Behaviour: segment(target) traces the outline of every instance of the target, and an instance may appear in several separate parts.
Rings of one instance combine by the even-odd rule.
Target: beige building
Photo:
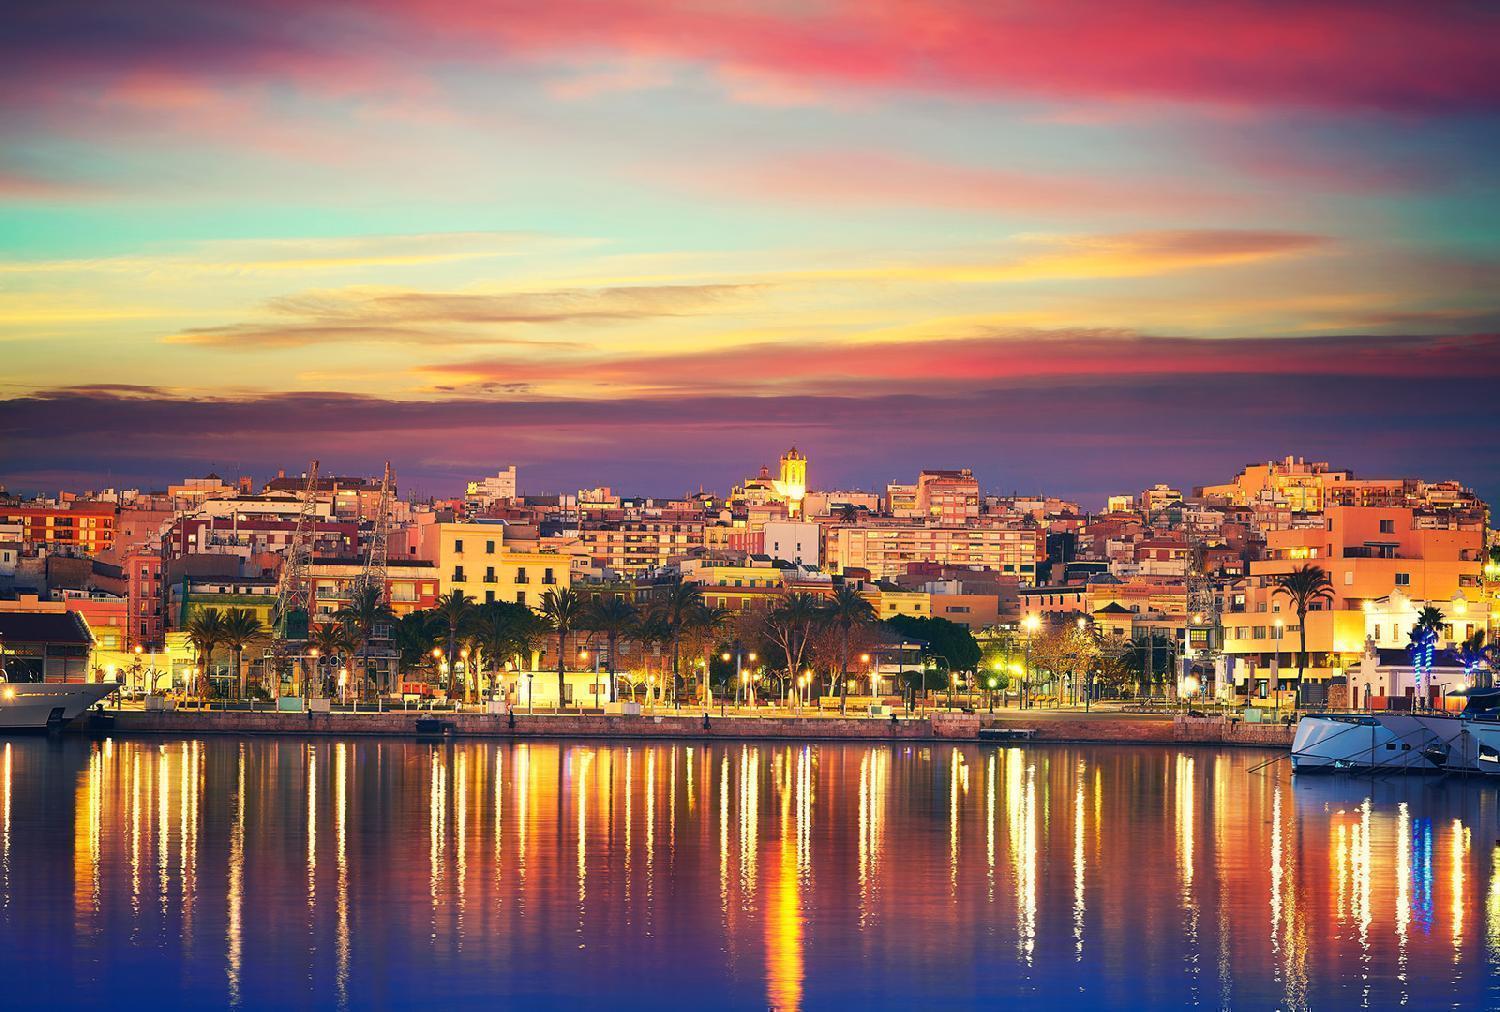
[[[472,521],[435,523],[423,527],[419,556],[436,563],[440,596],[459,589],[479,602],[506,601],[537,607],[547,591],[571,586],[569,557],[552,552],[511,550],[504,544],[505,524],[497,522]]]
[[[911,563],[931,563],[987,570],[1016,576],[1026,582],[1033,581],[1038,564],[1045,560],[1045,538],[1042,530],[1016,525],[997,525],[953,527],[932,527],[915,524],[885,524],[864,526],[830,526],[825,533],[824,554],[827,568],[838,573],[851,568],[866,568],[873,579],[890,579],[904,575]]]

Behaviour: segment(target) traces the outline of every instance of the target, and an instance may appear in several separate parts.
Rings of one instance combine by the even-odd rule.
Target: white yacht
[[[0,733],[18,730],[36,730],[64,725],[79,716],[92,705],[119,690],[118,682],[20,682],[0,681]]]
[[[1493,776],[1500,776],[1500,722],[1475,721],[1465,729],[1472,745],[1475,768],[1482,774]]]
[[[1308,715],[1299,721],[1290,754],[1293,767],[1297,771],[1342,770],[1409,772],[1490,772],[1500,776],[1500,723],[1495,722],[1496,710],[1500,705],[1500,690],[1479,690],[1470,694],[1463,712],[1457,714],[1425,711],[1389,711]],[[1496,754],[1493,760],[1481,760],[1485,744]]]

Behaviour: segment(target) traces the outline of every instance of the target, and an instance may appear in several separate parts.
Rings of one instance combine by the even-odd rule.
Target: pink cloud
[[[954,0],[896,3],[831,2],[811,7],[728,3],[687,5],[584,0],[543,4],[474,2],[416,8],[391,3],[387,10],[451,38],[501,43],[508,53],[537,58],[579,49],[617,51],[728,66],[739,72],[783,76],[791,82],[822,81],[855,88],[908,89],[1051,99],[1153,99],[1249,106],[1281,105],[1392,110],[1491,107],[1500,94],[1492,63],[1500,20],[1493,8],[1467,3],[1392,4],[1343,0],[1282,4],[1209,0],[1191,5],[1169,0],[1122,0],[1105,6],[1089,0],[1052,0],[1044,4],[983,4]]]
[[[790,353],[784,344],[764,343],[698,353],[609,359],[558,355],[546,359],[492,358],[427,366],[419,370],[444,388],[478,390],[569,381],[694,397],[734,376],[739,393],[867,394],[937,384],[956,390],[1004,384],[1172,376],[1287,376],[1452,378],[1486,376],[1500,378],[1500,335],[1203,339],[1163,337],[1103,330],[1021,333],[960,339],[810,345]]]
[[[1500,97],[1500,81],[1493,69],[1500,15],[1494,6],[1453,0],[1420,4],[1347,0],[1267,3],[1250,0],[1115,0],[1060,0],[1031,4],[928,0],[903,3],[832,0],[816,5],[729,2],[667,3],[644,0],[474,0],[422,5],[390,0],[319,9],[280,0],[249,0],[228,10],[179,0],[147,0],[124,11],[107,6],[33,10],[9,22],[0,53],[12,83],[102,78],[162,66],[204,77],[275,80],[328,95],[357,95],[426,79],[427,69],[459,60],[483,63],[591,58],[647,64],[662,60],[705,66],[722,75],[732,92],[744,82],[750,94],[799,98],[823,87],[1069,102],[1166,101],[1245,107],[1296,107],[1398,111],[1491,109]]]
[[[762,199],[800,202],[817,205],[942,207],[959,210],[1066,213],[1167,211],[1182,212],[1243,205],[1242,200],[1185,183],[1174,185],[1164,180],[1138,181],[960,165],[870,150],[813,153],[734,162],[705,173],[700,165],[680,174],[680,183]]]

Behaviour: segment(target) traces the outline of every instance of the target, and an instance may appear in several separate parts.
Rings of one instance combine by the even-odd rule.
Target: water
[[[858,745],[339,742],[25,738],[0,743],[0,1003],[6,1007],[447,1006],[502,1003],[558,1007],[934,1007],[1031,999],[1055,1007],[1500,1007],[1500,891],[1495,784],[1431,780],[1360,780],[1249,773],[1268,753],[1203,749]]]

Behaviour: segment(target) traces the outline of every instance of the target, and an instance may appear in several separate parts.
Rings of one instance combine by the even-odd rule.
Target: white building
[[[511,465],[492,476],[467,483],[465,499],[481,506],[491,506],[498,502],[517,499],[517,469],[515,465]]]
[[[815,523],[796,521],[767,521],[764,527],[764,553],[774,559],[790,562],[803,567],[818,567],[821,561],[820,526]]]

